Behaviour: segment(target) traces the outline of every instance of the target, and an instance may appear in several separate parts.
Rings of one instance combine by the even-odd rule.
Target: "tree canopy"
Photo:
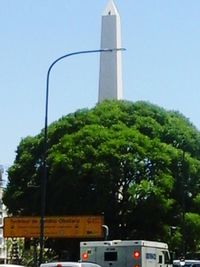
[[[200,243],[200,133],[190,121],[177,111],[167,111],[160,107],[147,102],[111,101],[105,101],[90,109],[82,109],[61,118],[48,126],[48,156],[47,160],[48,170],[46,215],[95,215],[104,214],[105,224],[110,227],[110,239],[140,239],[159,240],[168,242],[171,247],[179,252],[183,251],[198,250]],[[40,215],[40,192],[39,188],[43,173],[44,137],[44,130],[34,137],[29,136],[21,140],[18,146],[14,163],[8,170],[8,183],[3,199],[10,213],[14,215]]]

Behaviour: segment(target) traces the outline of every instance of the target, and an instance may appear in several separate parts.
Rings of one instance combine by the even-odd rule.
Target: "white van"
[[[85,262],[93,262],[101,266],[106,267],[172,267],[172,263],[170,258],[170,254],[166,243],[153,241],[139,240],[111,240],[109,241],[86,241],[80,243],[80,259]]]
[[[189,260],[185,259],[187,260],[174,260],[173,263],[173,267],[200,267],[200,260]]]
[[[48,263],[44,263],[39,266],[41,267],[102,267],[99,265],[94,263],[86,262],[52,262]]]

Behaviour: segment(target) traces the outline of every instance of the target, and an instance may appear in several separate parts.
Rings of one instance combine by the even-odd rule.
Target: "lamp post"
[[[46,86],[45,108],[45,115],[44,136],[44,152],[43,167],[44,171],[41,183],[41,204],[40,225],[40,247],[39,260],[39,264],[41,264],[43,260],[44,240],[44,224],[46,205],[46,197],[47,177],[47,156],[48,146],[47,142],[48,134],[48,112],[49,92],[49,79],[51,70],[54,65],[58,62],[65,58],[81,54],[95,53],[108,52],[114,52],[126,50],[123,48],[112,48],[114,49],[104,48],[106,49],[91,50],[79,51],[67,54],[64,55],[56,59],[50,66],[47,73]]]

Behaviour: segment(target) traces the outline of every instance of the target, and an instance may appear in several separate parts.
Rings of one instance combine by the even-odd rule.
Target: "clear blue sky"
[[[70,52],[100,48],[100,38],[101,16],[108,0],[1,0],[0,15],[0,81],[1,99],[0,164],[11,165],[15,157],[15,151],[21,139],[29,135],[37,135],[44,126],[44,112],[46,77],[47,69],[56,58]],[[143,100],[156,104],[169,110],[178,110],[189,119],[200,130],[200,20],[199,16],[200,0],[167,0],[163,1],[157,0],[115,0],[121,17],[122,29],[122,42],[127,51],[123,53],[123,69],[124,99],[132,101]],[[99,54],[89,54],[68,58],[57,64],[51,73],[50,84],[49,123],[63,116],[82,108],[91,108],[97,103],[98,93]]]

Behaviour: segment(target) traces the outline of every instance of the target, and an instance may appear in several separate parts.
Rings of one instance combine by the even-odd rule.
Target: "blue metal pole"
[[[93,50],[79,51],[67,54],[60,57],[55,60],[50,66],[47,73],[46,86],[45,110],[45,115],[44,136],[44,148],[43,169],[44,171],[41,183],[41,204],[40,225],[40,247],[39,260],[39,264],[41,264],[43,260],[44,240],[44,223],[45,219],[46,203],[46,199],[47,179],[47,162],[48,142],[48,113],[49,93],[49,79],[52,68],[55,64],[65,58],[81,54],[95,53],[108,52],[123,51],[126,49],[122,48],[115,48],[111,49],[101,49]]]

